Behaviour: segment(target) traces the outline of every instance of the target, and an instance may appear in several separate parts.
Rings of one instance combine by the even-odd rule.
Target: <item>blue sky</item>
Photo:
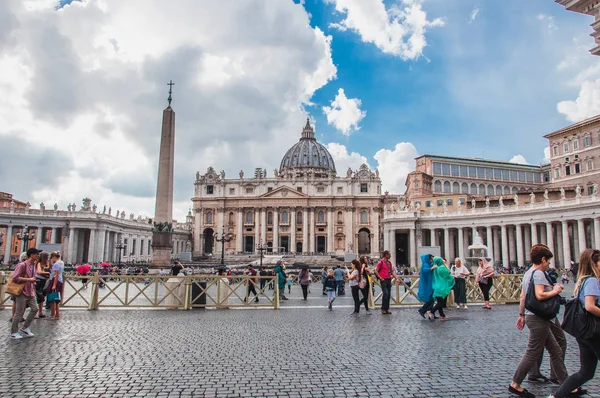
[[[430,0],[423,3],[428,19],[443,18],[446,25],[426,30],[427,44],[420,59],[406,61],[398,57],[384,53],[372,43],[364,43],[356,32],[339,30],[329,26],[345,16],[335,12],[335,5],[318,0],[306,0],[305,7],[312,16],[310,23],[332,37],[332,57],[338,70],[336,79],[316,92],[312,99],[316,106],[308,107],[317,122],[320,139],[345,143],[349,150],[358,152],[370,159],[377,150],[400,141],[412,142],[420,154],[429,153],[457,156],[474,156],[502,160],[521,154],[532,164],[541,164],[546,141],[543,135],[571,123],[557,109],[557,102],[576,99],[580,87],[568,85],[569,72],[562,73],[556,68],[573,47],[573,39],[579,40],[584,49],[593,47],[593,40],[589,37],[591,17],[573,13],[549,0],[474,1],[470,0]],[[360,123],[360,129],[347,138],[328,125],[320,106],[329,104],[341,86],[347,97],[360,99],[367,115]],[[600,60],[586,53],[581,56],[589,58],[581,67]],[[476,18],[470,21],[474,10],[478,10]],[[395,2],[385,1],[388,7]]]

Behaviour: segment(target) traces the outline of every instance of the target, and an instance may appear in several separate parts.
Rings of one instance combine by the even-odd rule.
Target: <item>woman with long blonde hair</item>
[[[600,281],[600,250],[586,249],[580,254],[579,266],[576,285],[573,295],[579,299],[587,312],[592,315],[600,318]],[[569,376],[553,395],[552,397],[561,398],[568,396],[576,389],[594,377],[597,365],[600,358],[600,339],[588,340],[590,339],[577,339],[580,355],[580,367],[579,371]]]

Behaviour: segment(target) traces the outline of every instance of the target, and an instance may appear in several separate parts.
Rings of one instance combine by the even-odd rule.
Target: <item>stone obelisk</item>
[[[164,266],[170,264],[171,260],[172,242],[172,223],[173,201],[174,167],[175,121],[175,113],[171,107],[172,95],[172,86],[175,84],[170,80],[169,87],[168,106],[163,112],[162,128],[160,146],[158,176],[152,244],[153,253],[152,256],[152,264],[158,266]]]

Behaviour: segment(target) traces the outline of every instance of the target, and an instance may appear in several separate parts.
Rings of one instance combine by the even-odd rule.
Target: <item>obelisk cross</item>
[[[172,101],[172,86],[176,84],[172,82],[172,80],[170,80],[170,82],[166,85],[170,86],[169,91],[168,101],[168,105],[170,106]]]

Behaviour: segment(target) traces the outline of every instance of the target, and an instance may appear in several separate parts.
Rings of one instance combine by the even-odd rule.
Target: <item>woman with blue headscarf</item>
[[[435,319],[435,313],[439,311],[441,321],[446,320],[445,314],[443,310],[447,304],[447,297],[454,286],[455,280],[449,269],[446,267],[445,262],[442,258],[436,256],[433,260],[433,281],[432,285],[433,289],[433,296],[436,301],[436,304],[428,315],[430,319]]]
[[[284,271],[285,267],[282,261],[283,260],[278,260],[276,266],[274,270],[276,274],[278,277],[278,285],[280,297],[280,300],[288,300],[288,299],[285,295],[285,291],[286,275]]]
[[[425,318],[425,315],[430,313],[434,303],[432,281],[433,277],[432,270],[433,265],[432,260],[434,257],[430,254],[425,254],[421,256],[421,263],[418,296],[419,301],[424,303],[422,307],[418,311],[421,317]]]

